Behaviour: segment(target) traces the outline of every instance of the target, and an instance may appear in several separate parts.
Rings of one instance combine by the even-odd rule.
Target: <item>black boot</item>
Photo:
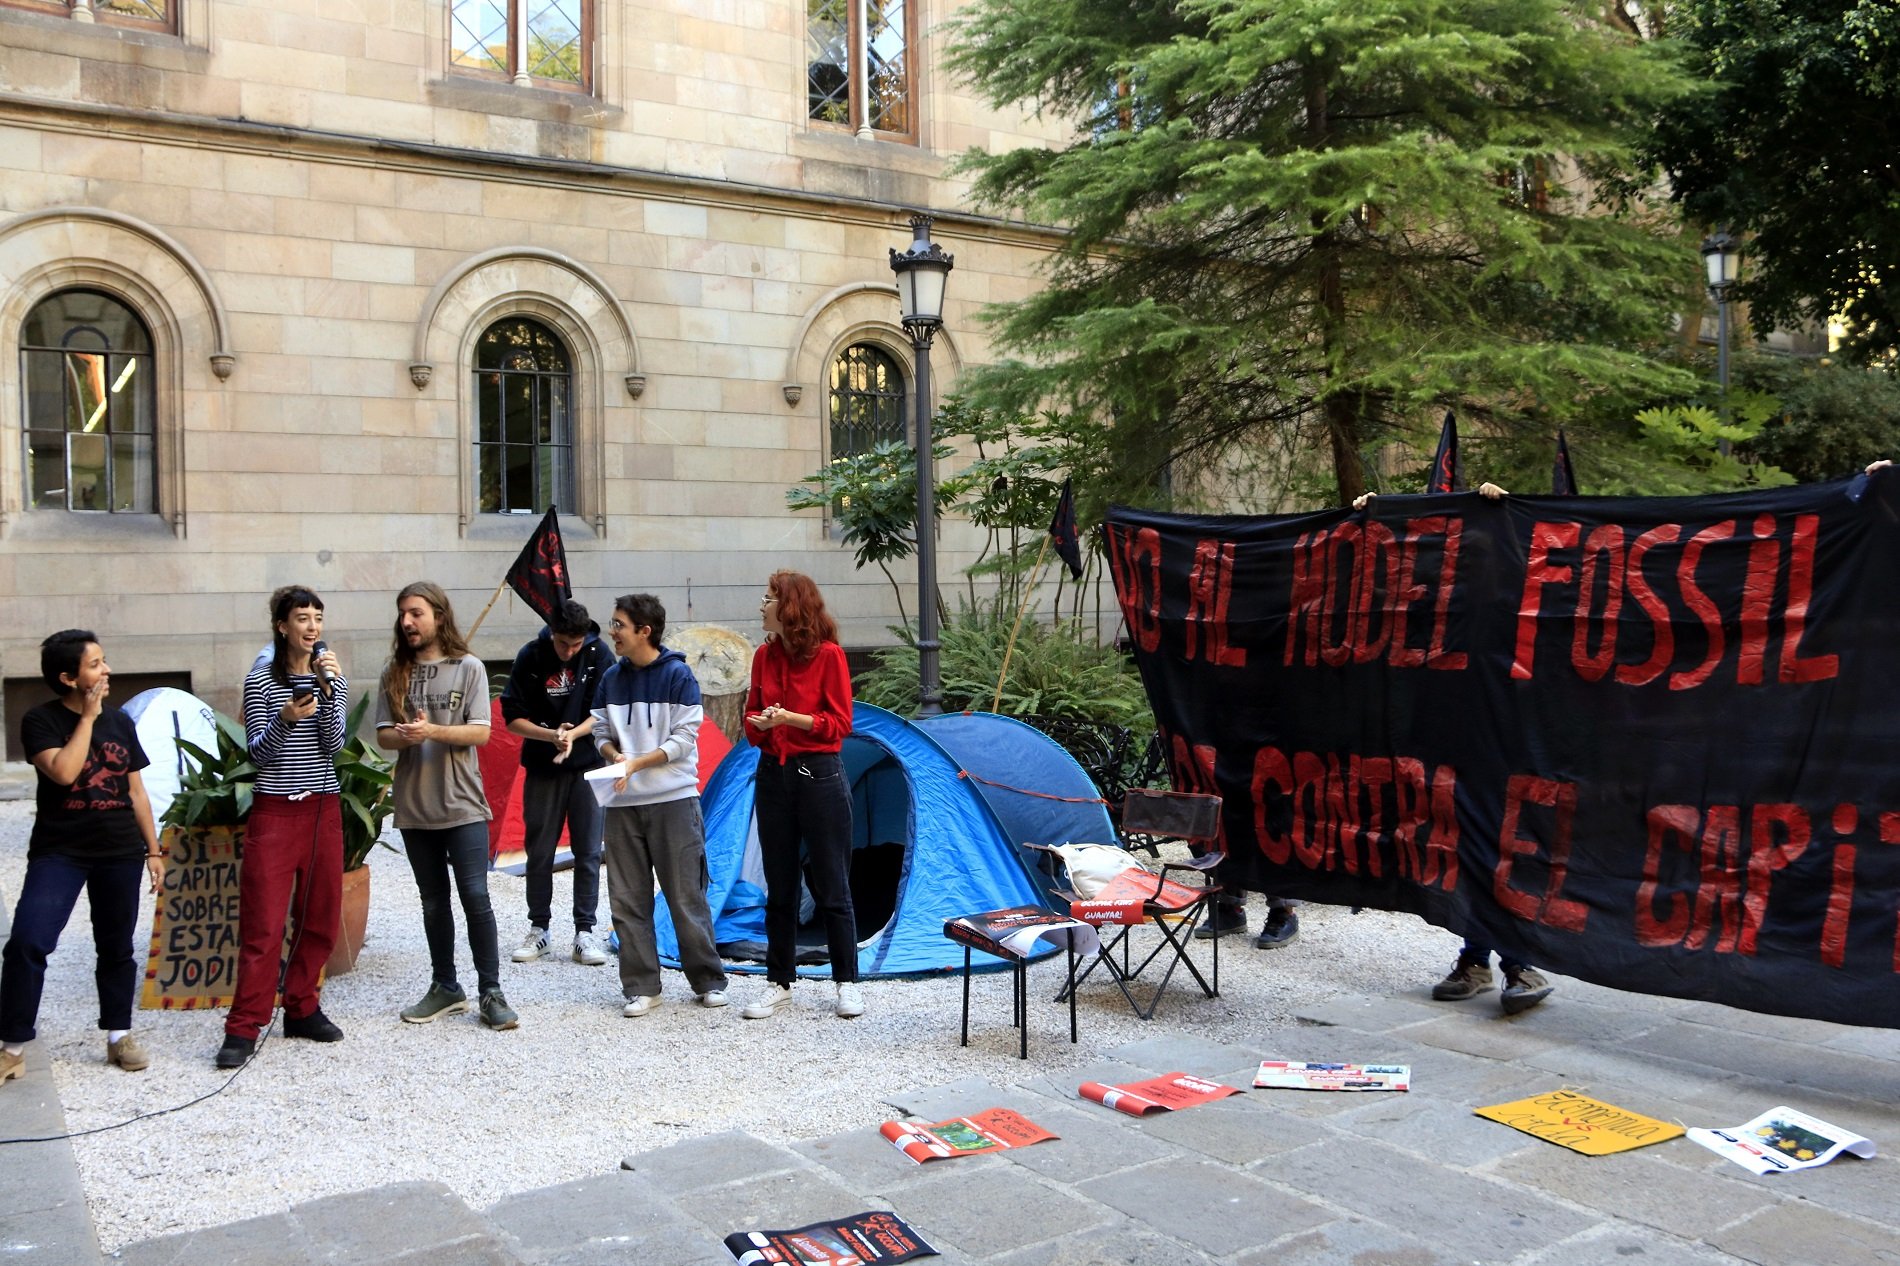
[[[255,1052],[256,1046],[256,1039],[249,1039],[227,1034],[216,1056],[215,1062],[217,1069],[239,1069],[250,1060]]]

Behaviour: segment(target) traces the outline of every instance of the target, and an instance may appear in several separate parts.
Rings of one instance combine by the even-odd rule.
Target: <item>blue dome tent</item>
[[[977,773],[1018,787],[1078,798],[1095,794],[1092,784],[1061,746],[1021,722],[986,714],[962,714],[917,724],[861,702],[854,707],[854,732],[840,752],[853,793],[853,889],[860,930],[859,973],[865,978],[960,968],[963,950],[941,934],[944,920],[982,910],[1046,902],[1041,882],[1015,842],[1040,842],[1114,838],[1100,805],[1082,835],[1040,838],[1087,819],[1082,807],[1056,801],[1034,802],[1046,821],[1016,802],[1035,800],[959,776],[967,758]],[[753,818],[753,783],[760,753],[740,744],[720,764],[703,795],[711,908],[715,911],[715,940],[721,945],[765,941],[764,901]],[[655,908],[656,937],[663,961],[677,965],[677,941],[663,895]],[[828,977],[828,966],[816,966],[800,972]]]

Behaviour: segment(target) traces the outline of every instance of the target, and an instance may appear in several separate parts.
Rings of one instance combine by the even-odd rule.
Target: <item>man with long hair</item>
[[[419,889],[433,980],[423,998],[400,1013],[404,1021],[421,1024],[468,1009],[467,997],[457,980],[454,919],[450,903],[451,876],[462,907],[478,979],[480,1020],[497,1031],[516,1028],[519,1019],[500,989],[497,924],[488,893],[488,809],[476,749],[488,742],[490,727],[487,671],[459,633],[448,597],[438,585],[419,580],[399,593],[391,659],[380,680],[375,721],[378,746],[398,753],[394,777],[394,814]]]

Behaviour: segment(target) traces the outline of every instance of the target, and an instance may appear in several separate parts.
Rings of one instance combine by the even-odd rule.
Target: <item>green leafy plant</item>
[[[365,865],[370,852],[379,842],[383,826],[394,810],[392,765],[364,742],[360,735],[363,717],[370,700],[367,694],[355,703],[346,722],[346,741],[334,759],[340,791],[344,872],[353,871]],[[392,852],[396,849],[384,842]]]
[[[192,766],[180,779],[180,788],[163,818],[164,825],[182,830],[243,826],[251,810],[257,769],[250,757],[246,732],[240,722],[215,711],[216,752],[210,752],[181,738],[176,744]],[[334,759],[340,790],[344,871],[363,867],[393,809],[391,765],[360,739],[360,726],[369,701],[367,696],[356,701],[346,721],[346,741]]]
[[[164,815],[162,825],[183,830],[241,826],[248,820],[257,770],[250,757],[246,735],[242,726],[231,718],[214,711],[215,755],[182,738],[175,741],[178,748],[188,759],[192,767],[181,776],[179,790]]]
[[[1138,749],[1153,728],[1153,717],[1140,681],[1127,659],[1116,650],[1075,638],[1063,624],[1054,626],[1025,620],[1009,655],[1008,673],[995,709],[1006,715],[1033,715],[1086,719],[1124,726],[1136,735]],[[970,709],[991,710],[1014,619],[985,606],[963,604],[941,630],[941,671],[944,708],[948,711]],[[906,644],[876,651],[876,665],[857,679],[855,688],[858,699],[907,715],[916,708],[918,685],[917,651],[907,640]]]
[[[887,566],[914,553],[917,522],[916,452],[901,441],[886,441],[867,452],[837,458],[786,492],[786,504],[791,510],[824,509],[840,529],[844,543],[852,547],[857,568],[873,563],[884,573],[897,598],[901,618],[907,624],[902,588]],[[941,514],[955,499],[940,483],[936,490],[936,507]],[[934,457],[939,465],[954,456],[948,444],[933,442]]]

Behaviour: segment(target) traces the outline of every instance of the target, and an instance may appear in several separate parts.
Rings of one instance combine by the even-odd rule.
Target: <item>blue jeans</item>
[[[849,881],[852,846],[852,803],[840,756],[834,752],[792,756],[782,765],[769,758],[761,758],[755,782],[755,804],[763,869],[766,880],[767,975],[770,982],[788,986],[795,977],[801,863],[826,931],[832,979],[840,983],[857,981],[857,934]]]
[[[551,926],[553,866],[562,825],[566,825],[573,857],[573,919],[577,933],[594,929],[598,907],[602,858],[603,809],[582,774],[558,768],[552,771],[524,771],[522,785],[526,892],[529,921],[534,927],[545,930]]]
[[[29,861],[8,940],[0,959],[0,1042],[18,1044],[34,1040],[47,963],[71,915],[81,889],[88,892],[96,957],[95,977],[100,1005],[98,1027],[106,1030],[129,1029],[138,973],[133,947],[141,884],[147,870],[143,859],[83,860],[48,854]]]
[[[454,917],[450,902],[451,873],[467,924],[467,933],[481,992],[499,989],[499,956],[497,924],[488,892],[489,848],[487,823],[480,821],[442,829],[402,829],[405,850],[417,883],[435,984],[457,988]]]

